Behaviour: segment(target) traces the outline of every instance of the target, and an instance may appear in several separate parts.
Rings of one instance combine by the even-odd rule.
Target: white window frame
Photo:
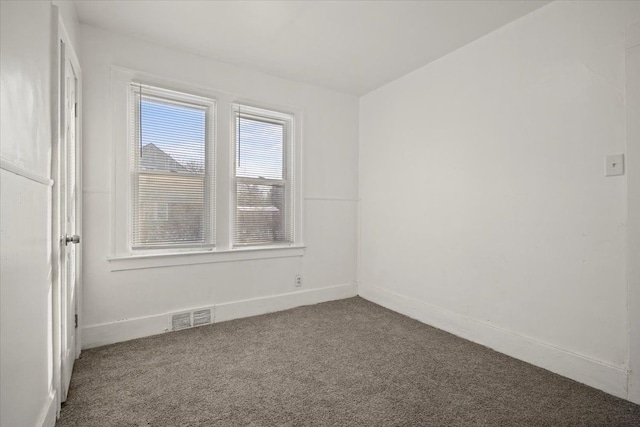
[[[304,255],[302,179],[302,158],[303,113],[300,108],[283,106],[206,88],[199,85],[175,81],[171,79],[114,65],[111,70],[112,144],[112,187],[110,210],[111,241],[107,258],[112,271],[245,260],[290,257],[300,257]],[[215,101],[214,145],[212,149],[215,162],[215,244],[208,248],[133,250],[131,243],[131,215],[132,209],[131,184],[129,166],[130,157],[128,133],[129,91],[132,82],[140,82],[146,85],[207,98]],[[233,247],[235,180],[235,142],[233,104],[239,104],[290,115],[294,121],[291,149],[290,175],[292,180],[290,192],[292,199],[293,243],[284,245],[280,244],[269,245]]]
[[[296,120],[294,114],[272,110],[244,103],[233,103],[232,108],[232,116],[233,120],[232,135],[233,160],[232,177],[233,188],[232,195],[233,214],[232,219],[232,248],[244,248],[251,247],[251,245],[239,245],[234,239],[237,222],[237,186],[238,182],[257,184],[274,184],[283,183],[287,200],[286,204],[291,212],[286,212],[286,226],[292,234],[290,241],[253,245],[254,246],[293,246],[296,241],[295,193],[296,181],[294,173],[295,139]],[[253,178],[238,177],[236,151],[237,144],[236,135],[236,115],[253,116],[257,119],[275,123],[283,123],[290,122],[288,127],[284,126],[283,145],[283,179]],[[241,108],[246,108],[244,115]]]
[[[204,208],[203,217],[204,221],[211,221],[206,230],[205,242],[201,244],[170,244],[162,246],[135,246],[133,240],[134,219],[131,215],[137,189],[138,176],[141,173],[133,160],[134,155],[130,155],[129,166],[131,177],[130,187],[131,203],[129,211],[129,246],[133,253],[156,253],[160,251],[172,252],[197,251],[215,247],[215,203],[216,199],[215,184],[215,156],[216,146],[215,131],[216,103],[215,99],[147,84],[141,81],[132,81],[130,85],[129,102],[134,103],[133,112],[129,111],[128,115],[128,126],[135,126],[139,119],[139,103],[135,103],[135,99],[141,93],[155,98],[197,107],[205,110],[205,145]],[[128,129],[128,148],[130,153],[139,149],[138,145],[139,131],[135,129]],[[148,173],[169,176],[169,174],[157,172]],[[129,115],[133,113],[133,120]]]

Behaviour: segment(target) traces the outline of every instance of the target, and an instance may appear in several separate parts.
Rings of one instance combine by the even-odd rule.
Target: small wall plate
[[[606,156],[605,161],[605,176],[617,176],[624,175],[624,154],[615,154]]]

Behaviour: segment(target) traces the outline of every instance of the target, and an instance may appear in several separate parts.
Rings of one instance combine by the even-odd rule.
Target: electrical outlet
[[[296,275],[295,278],[295,286],[297,287],[301,287],[302,285],[302,276],[300,275]]]

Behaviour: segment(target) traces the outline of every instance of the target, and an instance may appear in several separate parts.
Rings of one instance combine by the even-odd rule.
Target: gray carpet
[[[136,340],[84,351],[76,363],[69,396],[56,426],[464,426],[640,426],[640,407],[612,396],[428,326],[358,298],[352,298]]]

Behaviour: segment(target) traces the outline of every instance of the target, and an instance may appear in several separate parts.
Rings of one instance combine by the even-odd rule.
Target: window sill
[[[300,257],[304,255],[305,246],[300,245],[298,246],[274,246],[242,248],[221,251],[211,250],[196,251],[177,253],[153,253],[137,254],[122,256],[115,256],[107,258],[112,272],[119,271],[177,266],[223,262],[232,262],[252,260],[294,257]]]

